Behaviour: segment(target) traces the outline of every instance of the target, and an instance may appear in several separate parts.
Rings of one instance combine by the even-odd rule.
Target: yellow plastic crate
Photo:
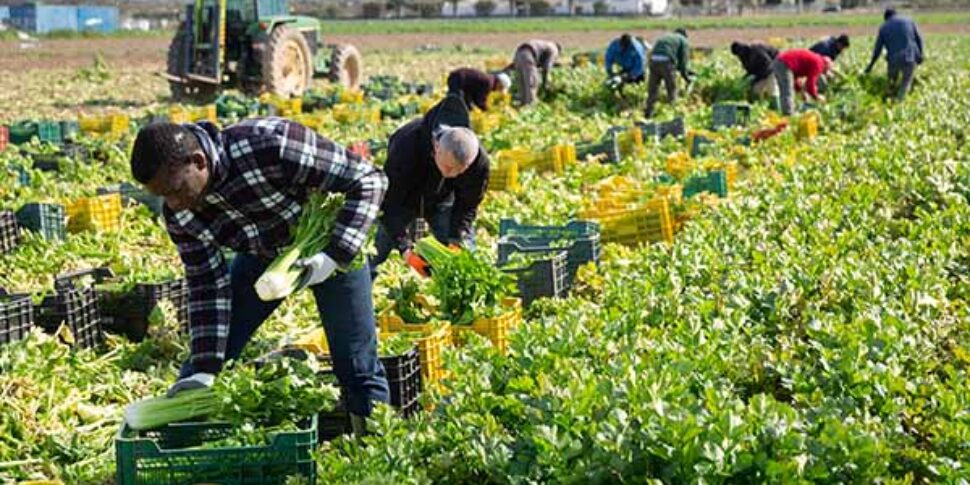
[[[389,334],[404,332],[417,332],[426,336],[416,340],[420,356],[421,370],[423,380],[426,385],[434,385],[447,375],[443,365],[443,353],[445,347],[453,345],[452,327],[446,321],[437,325],[429,324],[407,324],[398,316],[389,310],[382,313],[378,318],[377,322],[381,332]]]
[[[79,129],[82,133],[90,135],[114,137],[119,137],[129,131],[130,119],[127,115],[121,114],[110,114],[112,115],[90,117],[80,116],[78,120]]]
[[[680,204],[683,200],[683,187],[679,184],[674,184],[672,185],[664,185],[657,187],[656,192],[657,196],[667,199],[670,204]]]
[[[738,166],[737,162],[731,161],[710,160],[703,163],[703,168],[708,171],[721,170],[725,171],[727,185],[729,190],[734,190],[735,185],[738,173]]]
[[[348,104],[359,104],[363,103],[364,99],[364,93],[359,90],[345,90],[347,89],[341,91],[338,97],[339,103]]]
[[[169,121],[173,123],[185,123],[203,121],[208,121],[215,123],[218,121],[217,116],[216,106],[213,104],[199,107],[187,107],[179,105],[170,106],[168,114]]]
[[[315,131],[321,131],[324,126],[331,120],[325,113],[306,113],[293,116],[290,119]]]
[[[668,200],[662,197],[658,197],[634,209],[599,218],[603,242],[615,242],[630,245],[634,245],[644,242],[657,242],[662,241],[672,245],[674,232],[674,222],[672,217]]]
[[[485,60],[484,63],[486,71],[494,72],[501,71],[507,67],[510,63],[508,59],[503,57],[494,57]]]
[[[798,117],[796,124],[795,134],[797,139],[802,140],[812,139],[816,137],[821,123],[821,117],[818,111],[811,110]]]
[[[505,311],[500,315],[489,318],[478,318],[470,325],[452,325],[455,341],[460,345],[464,342],[464,334],[471,332],[487,337],[501,353],[506,353],[508,349],[508,334],[522,322],[522,313],[521,300],[517,298],[506,298],[500,303]]]
[[[490,191],[501,191],[518,192],[521,188],[518,180],[519,172],[518,164],[514,161],[508,161],[491,168],[487,189]]]
[[[79,232],[87,230],[96,231],[113,231],[119,229],[122,204],[120,194],[114,193],[97,196],[77,199],[66,206],[66,213],[68,220],[68,231],[73,232]]]
[[[334,120],[339,123],[379,123],[381,119],[381,113],[379,107],[374,106],[370,107],[348,104],[338,104],[333,107],[332,114]]]
[[[470,122],[472,130],[477,134],[482,135],[494,130],[499,127],[502,121],[502,117],[500,115],[493,113],[487,113],[476,109],[470,112]]]
[[[617,135],[617,143],[622,157],[641,157],[645,156],[646,152],[643,142],[643,138],[642,131],[637,127],[633,127]]]
[[[692,171],[694,163],[687,152],[675,152],[668,155],[666,159],[666,172],[677,179],[682,179]]]
[[[263,104],[273,106],[276,111],[276,115],[282,117],[291,117],[302,113],[302,98],[295,98],[289,99],[280,97],[272,94],[267,93],[260,96],[259,101]]]

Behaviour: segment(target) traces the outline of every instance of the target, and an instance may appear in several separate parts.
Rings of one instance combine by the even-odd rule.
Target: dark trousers
[[[887,66],[888,71],[887,73],[889,82],[891,87],[897,90],[896,99],[902,101],[905,97],[911,88],[914,76],[916,66],[916,62],[902,62],[900,63],[892,63]]]
[[[338,272],[326,280],[310,288],[313,292],[330,349],[334,373],[344,390],[349,412],[361,416],[370,416],[373,402],[389,402],[389,390],[384,367],[378,358],[376,332],[371,292],[371,278],[367,267],[346,273]],[[231,317],[226,354],[227,360],[238,358],[254,333],[283,300],[264,302],[256,294],[254,284],[271,262],[253,255],[236,254],[230,267],[232,293]],[[196,373],[188,360],[181,368],[180,378]]]
[[[648,85],[648,96],[645,116],[648,118],[652,117],[656,103],[659,97],[659,92],[661,81],[665,86],[669,103],[674,104],[677,98],[677,82],[676,77],[677,71],[672,61],[658,61],[650,60],[649,64]]]
[[[385,223],[389,222],[386,214],[378,223],[378,228],[375,237],[375,244],[376,254],[369,259],[372,280],[376,279],[378,266],[383,263],[395,248],[395,242],[391,236],[385,228]],[[452,204],[444,204],[437,207],[431,215],[426,219],[432,234],[440,243],[447,244],[451,220]],[[418,217],[413,214],[394,215],[403,219],[398,227],[409,227]],[[462,243],[467,248],[474,248],[475,244],[474,234],[470,233]]]

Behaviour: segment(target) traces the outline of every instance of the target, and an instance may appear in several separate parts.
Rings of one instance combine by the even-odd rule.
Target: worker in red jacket
[[[794,110],[794,92],[801,92],[807,101],[809,96],[820,102],[824,102],[824,97],[818,93],[818,79],[831,69],[832,62],[829,58],[817,54],[807,49],[792,49],[779,54],[772,64],[772,70],[776,78],[780,93],[780,101],[782,113],[789,116]]]

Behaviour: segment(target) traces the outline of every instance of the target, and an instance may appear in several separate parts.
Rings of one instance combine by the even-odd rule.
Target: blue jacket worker
[[[622,83],[641,83],[645,77],[646,54],[643,44],[638,40],[633,38],[630,34],[625,33],[610,43],[605,54],[605,68],[608,76],[614,76],[614,66],[618,66],[620,70],[619,75]]]

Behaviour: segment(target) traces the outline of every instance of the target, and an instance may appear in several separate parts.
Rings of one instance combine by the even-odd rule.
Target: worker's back
[[[907,62],[916,62],[922,56],[917,28],[914,22],[909,18],[897,15],[884,22],[879,31],[879,37],[887,51],[887,59],[890,63]]]

